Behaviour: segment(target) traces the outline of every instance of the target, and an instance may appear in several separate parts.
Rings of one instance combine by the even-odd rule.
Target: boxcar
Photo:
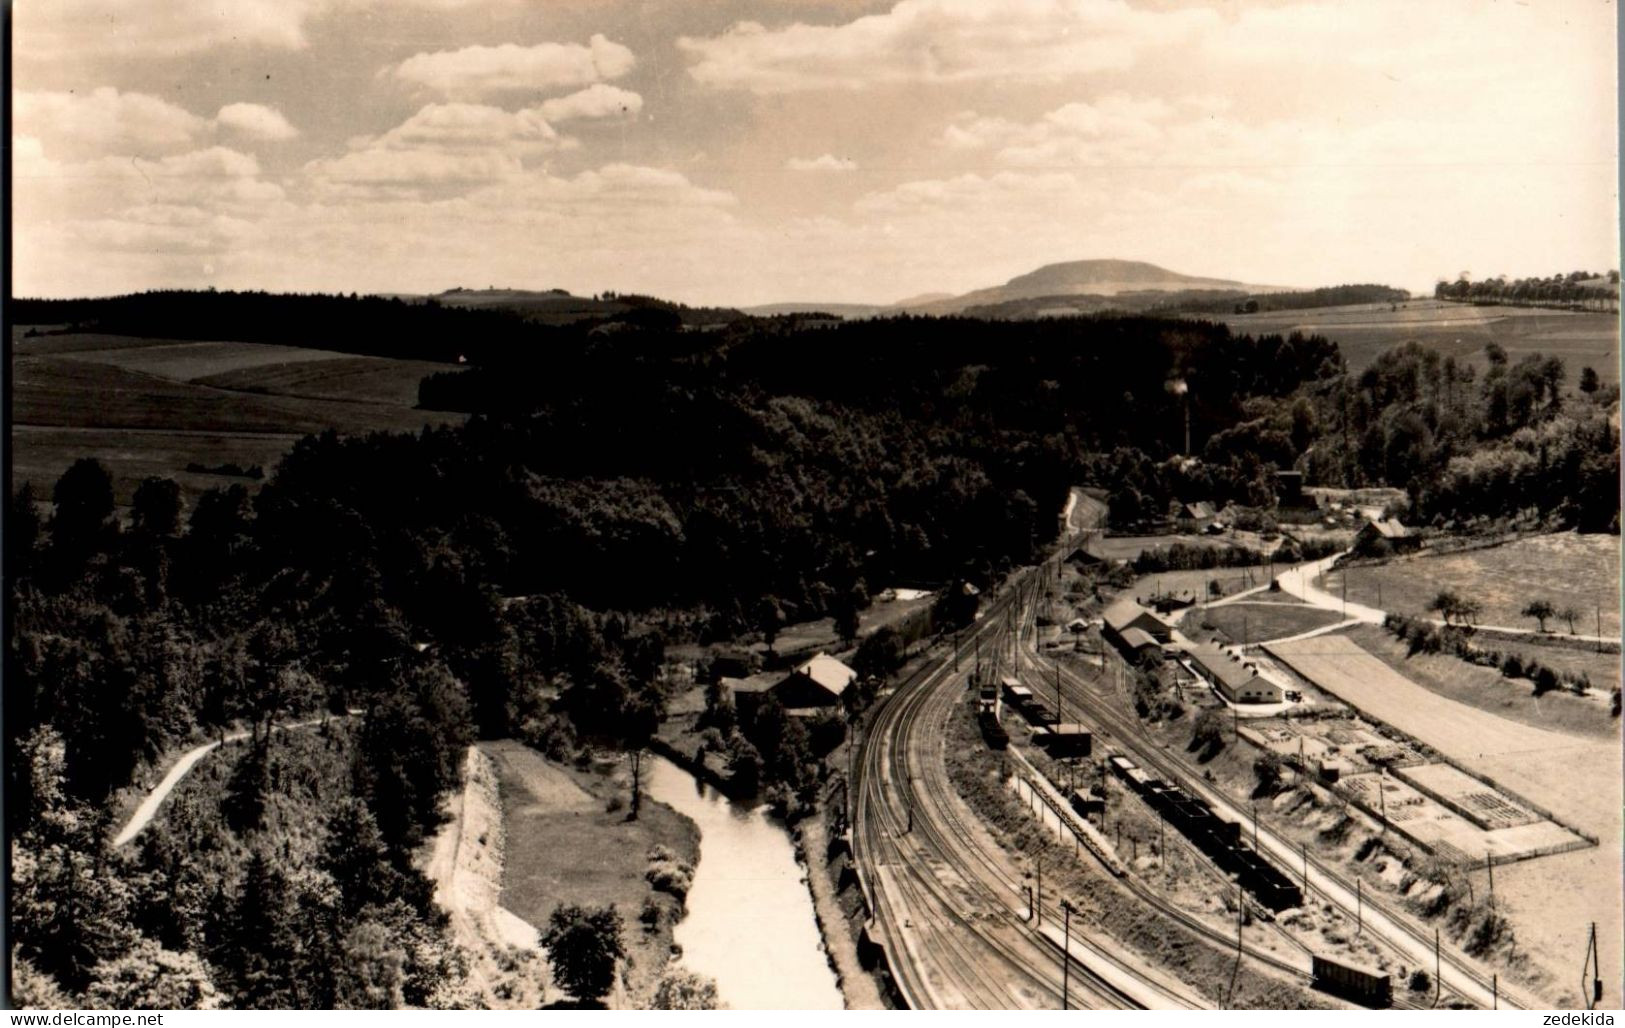
[[[978,723],[985,742],[990,749],[999,750],[1007,749],[1009,742],[1009,736],[997,717],[991,709],[983,709],[978,716]]]
[[[1392,1000],[1392,984],[1390,975],[1316,954],[1312,958],[1312,978],[1315,987],[1368,1007],[1379,1008],[1391,1006]]]

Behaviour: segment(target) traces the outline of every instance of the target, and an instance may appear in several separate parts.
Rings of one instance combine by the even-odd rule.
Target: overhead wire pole
[[[1063,935],[1063,953],[1062,957],[1063,971],[1062,1010],[1067,1010],[1069,1006],[1068,999],[1070,960],[1070,916],[1073,911],[1073,906],[1068,899],[1062,898],[1061,905],[1064,920]]]

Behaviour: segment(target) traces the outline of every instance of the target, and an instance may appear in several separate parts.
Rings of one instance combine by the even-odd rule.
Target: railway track
[[[1074,669],[1052,661],[1049,668],[1042,667],[1035,645],[1021,652],[1025,665],[1034,671],[1060,669],[1064,697],[1075,710],[1086,711],[1089,720],[1111,732],[1118,747],[1142,765],[1177,783],[1234,820],[1247,820],[1234,802],[1205,783],[1199,775],[1178,758],[1144,737],[1137,722],[1118,710]],[[1441,947],[1439,964],[1444,988],[1480,1006],[1489,1007],[1499,992],[1498,1005],[1528,1007],[1541,1005],[1504,986],[1498,987],[1466,957]],[[1434,941],[1412,924],[1368,897],[1362,902],[1367,926],[1417,965],[1425,968],[1433,961]],[[1355,882],[1311,855],[1307,855],[1311,889],[1305,889],[1351,916],[1355,913]],[[1300,848],[1268,828],[1260,828],[1261,853],[1289,868],[1301,867],[1306,854]]]
[[[1000,854],[991,851],[959,809],[961,802],[948,782],[941,732],[962,683],[945,657],[922,668],[881,705],[863,745],[854,838],[859,863],[871,867],[877,929],[885,938],[900,991],[909,1005],[985,1009],[1060,1006],[1062,987],[1059,945],[1019,919],[1017,905],[1025,906],[1021,888]],[[1186,1005],[1138,983],[1123,984],[1124,968],[1114,964],[1106,975],[1075,959],[1068,973],[1069,999],[1091,1008],[1129,1008],[1148,1005]],[[995,634],[1010,597],[994,603],[969,642]]]

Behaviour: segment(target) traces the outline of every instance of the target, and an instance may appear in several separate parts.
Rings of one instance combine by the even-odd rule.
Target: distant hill
[[[947,292],[928,292],[909,297],[898,301],[891,305],[892,308],[911,308],[946,300],[952,299],[954,294]]]
[[[1013,299],[994,303],[979,303],[964,308],[958,313],[970,317],[999,320],[1016,320],[1050,317],[1067,317],[1108,312],[1142,314],[1172,314],[1212,308],[1228,311],[1249,295],[1240,290],[1194,289],[1173,291],[1154,290],[1121,292],[1114,295],[1094,294],[1065,294]]]
[[[971,308],[993,308],[1016,301],[1077,297],[1091,297],[1088,307],[1098,309],[1095,300],[1133,294],[1196,292],[1243,294],[1280,291],[1277,287],[1251,285],[1238,281],[1181,274],[1146,262],[1106,259],[1073,261],[1048,265],[1011,279],[1003,285],[979,290],[953,297],[905,305],[911,313],[938,314],[962,313]]]

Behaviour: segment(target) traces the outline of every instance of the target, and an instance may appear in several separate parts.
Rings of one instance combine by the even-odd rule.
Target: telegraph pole
[[[1486,867],[1488,875],[1489,900],[1489,904],[1493,909],[1494,903],[1493,860],[1491,854],[1486,852]]]
[[[1063,977],[1062,1010],[1068,1010],[1068,995],[1070,960],[1070,915],[1073,911],[1073,906],[1069,900],[1064,898],[1061,902],[1064,917],[1063,940]]]
[[[1033,907],[1035,914],[1035,926],[1041,926],[1042,880],[1042,858],[1041,854],[1037,857],[1036,868],[1037,873],[1035,895]]]

